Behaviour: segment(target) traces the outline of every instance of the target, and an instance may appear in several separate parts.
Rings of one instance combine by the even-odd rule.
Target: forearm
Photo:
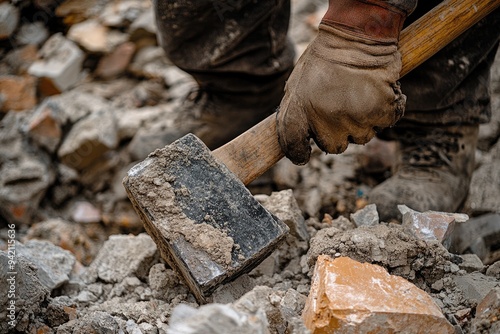
[[[378,39],[391,40],[398,39],[400,31],[406,17],[413,11],[417,4],[417,0],[330,0],[328,10],[323,19],[324,23],[346,29],[363,36]]]

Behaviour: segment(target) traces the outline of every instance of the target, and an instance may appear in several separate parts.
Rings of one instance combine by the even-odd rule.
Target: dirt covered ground
[[[243,333],[308,333],[301,315],[310,290],[312,273],[318,256],[345,257],[382,266],[391,274],[405,278],[430,296],[457,333],[499,333],[499,312],[481,313],[477,306],[489,292],[500,287],[500,55],[492,68],[492,122],[481,127],[475,170],[469,196],[460,210],[471,219],[457,224],[445,247],[438,241],[423,240],[411,234],[398,222],[379,222],[374,208],[367,206],[366,197],[372,187],[391,175],[391,167],[396,160],[394,143],[374,140],[365,146],[351,146],[343,155],[326,155],[315,148],[310,162],[301,168],[284,159],[248,187],[257,200],[290,227],[291,232],[282,245],[252,271],[216,291],[207,305],[201,306],[182,280],[161,257],[157,246],[149,236],[127,197],[122,180],[131,167],[168,142],[163,131],[171,125],[182,99],[194,86],[193,80],[170,63],[157,43],[150,2],[138,0],[50,1],[22,1],[0,2],[0,17],[5,18],[0,44],[0,241],[1,286],[0,301],[2,305],[0,333],[220,333],[238,330]],[[316,27],[326,8],[325,1],[293,0],[290,36],[300,54],[314,36]],[[144,194],[161,204],[162,199],[144,189]],[[227,251],[220,250],[228,264]],[[198,238],[206,244],[214,241]]]

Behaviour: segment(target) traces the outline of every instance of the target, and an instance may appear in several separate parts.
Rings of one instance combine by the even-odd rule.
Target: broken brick
[[[10,70],[8,74],[19,75],[23,75],[27,74],[28,69],[35,60],[36,62],[38,55],[38,49],[36,45],[27,45],[13,50],[6,55],[4,59],[8,65]]]
[[[76,0],[66,0],[57,7],[55,13],[58,17],[62,17],[65,24],[69,25],[73,25],[80,22],[84,21],[88,16],[90,9],[96,5],[97,0],[82,1]]]
[[[391,275],[382,267],[366,263],[361,263],[346,257],[339,257],[334,260],[327,256],[321,254],[318,258],[315,268],[310,291],[303,313],[303,317],[306,325],[313,334],[326,333],[376,333],[380,332],[409,333],[454,333],[453,327],[446,319],[429,295],[401,277]]]
[[[39,53],[41,59],[33,63],[28,70],[29,74],[40,78],[39,89],[42,94],[48,96],[58,94],[70,88],[78,82],[84,58],[83,52],[72,42],[66,39],[63,35],[59,33],[52,36],[43,46]]]
[[[99,52],[101,53],[109,51],[108,49],[107,40],[108,29],[104,26],[100,24],[97,20],[90,19],[86,21],[73,25],[69,30],[67,35],[69,39],[78,44],[83,48],[91,52]]]
[[[0,112],[7,112],[11,110],[18,111],[31,109],[35,106],[37,101],[36,96],[36,79],[30,76],[0,76],[0,97],[3,102],[0,106]]]
[[[38,109],[28,124],[26,129],[29,135],[37,145],[46,149],[51,153],[54,153],[61,140],[62,134],[61,120],[55,116],[52,108],[47,104],[43,104]]]
[[[130,42],[126,42],[117,47],[114,51],[109,54],[104,56],[100,61],[96,70],[96,75],[104,79],[110,79],[124,73],[131,61],[136,49],[134,43]]]

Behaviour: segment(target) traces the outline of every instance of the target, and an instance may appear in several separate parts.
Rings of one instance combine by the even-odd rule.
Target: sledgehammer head
[[[147,231],[157,244],[165,261],[182,276],[200,303],[205,303],[208,296],[221,284],[226,283],[251,270],[269,255],[285,237],[289,228],[258,203],[240,180],[233,175],[229,169],[215,159],[208,148],[195,135],[187,135],[173,143],[152,153],[143,161],[132,168],[124,179],[123,183],[134,208],[141,218]]]

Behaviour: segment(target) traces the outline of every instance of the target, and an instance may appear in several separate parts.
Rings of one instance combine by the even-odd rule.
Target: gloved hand
[[[341,153],[346,149],[349,143],[364,144],[374,137],[378,130],[395,124],[403,114],[406,100],[397,81],[401,68],[401,57],[397,49],[398,38],[405,18],[417,1],[412,0],[413,6],[409,11],[388,4],[398,0],[330,0],[330,7],[319,27],[319,33],[300,58],[286,84],[285,93],[277,115],[277,128],[280,144],[287,157],[296,164],[304,164],[309,161],[311,149],[309,139],[312,138],[321,149],[328,153]]]

